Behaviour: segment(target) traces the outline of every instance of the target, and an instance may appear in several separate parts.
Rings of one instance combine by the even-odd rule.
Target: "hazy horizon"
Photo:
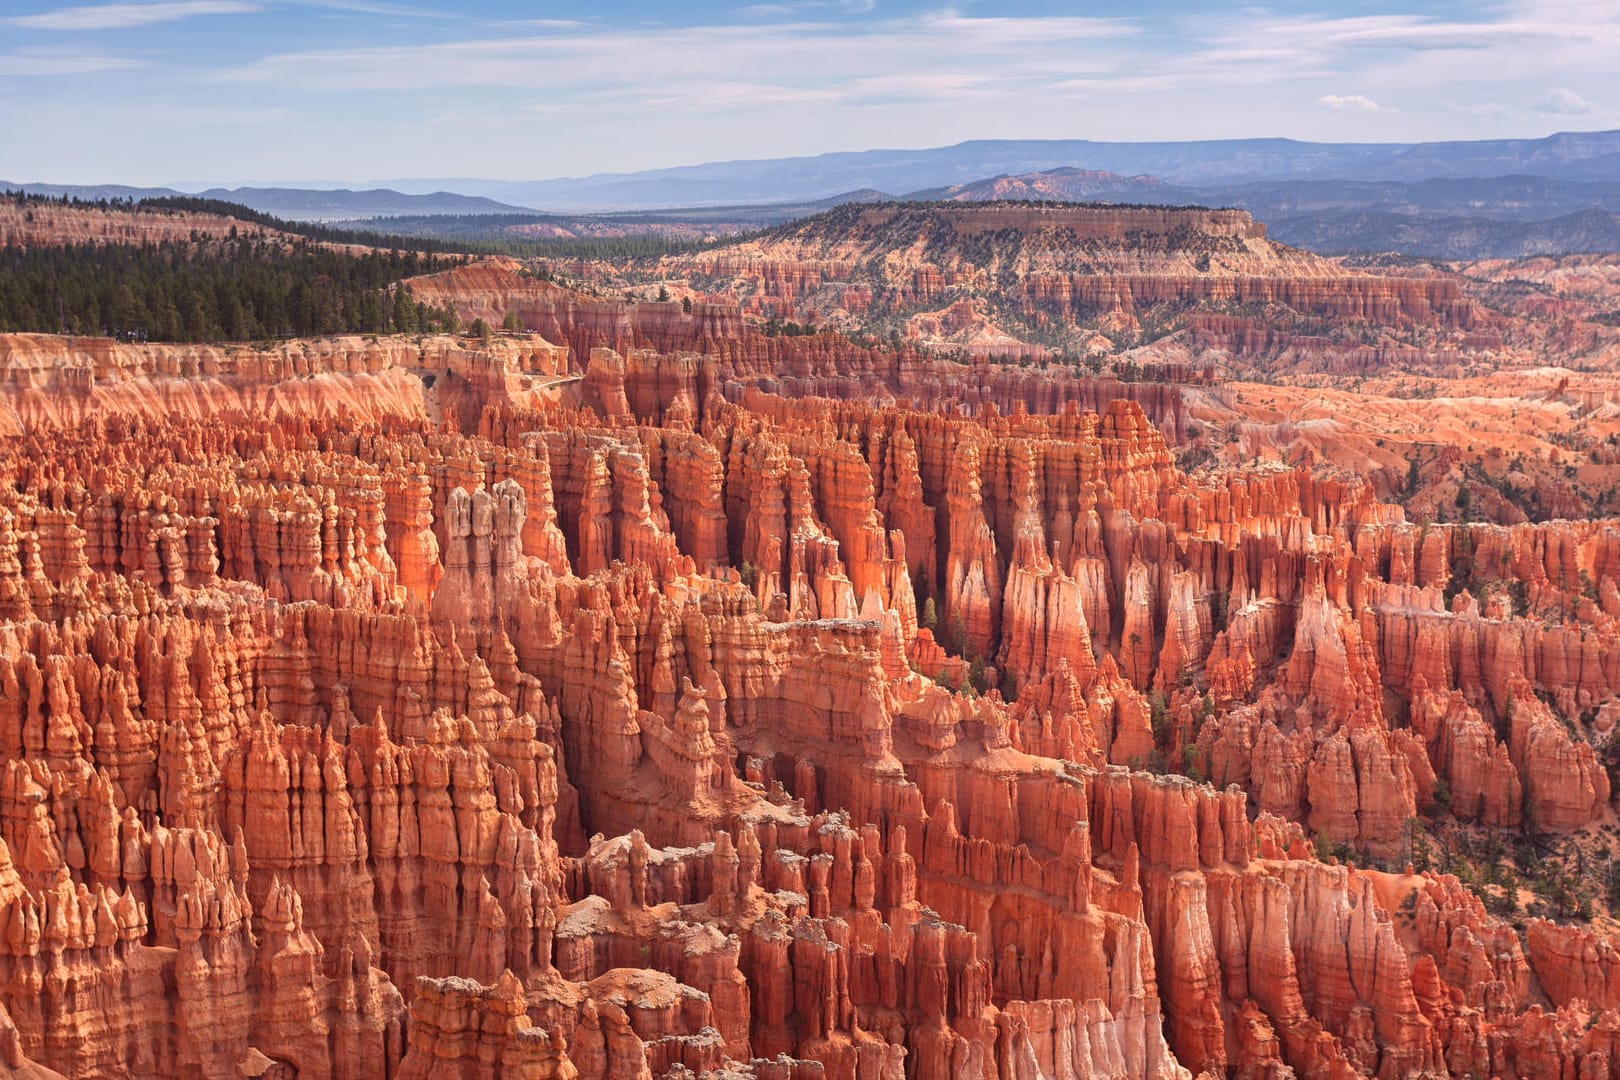
[[[492,175],[368,177],[364,179],[347,179],[296,177],[277,179],[227,177],[203,180],[183,179],[146,184],[134,184],[119,178],[83,180],[12,176],[3,177],[8,182],[40,185],[160,187],[191,193],[223,188],[285,188],[309,190],[384,190],[396,185],[407,185],[412,193],[432,193],[431,185],[464,183],[525,184],[562,180],[583,180],[591,177],[685,168],[745,161],[824,157],[846,154],[918,152],[951,148],[959,143],[945,146],[877,146],[828,151],[813,155],[782,155],[771,158],[721,158],[679,162],[650,166],[643,170],[606,170],[598,173],[549,176],[496,176]],[[1585,129],[1569,128],[1534,136],[1503,135],[1496,138],[1512,140],[1542,138],[1553,135],[1580,135],[1603,134],[1615,129]],[[1291,137],[1264,135],[1236,137],[1232,140],[1165,140],[1169,142],[1238,141]],[[454,186],[438,189],[448,194],[458,193]],[[1133,142],[1138,140],[1091,140],[1097,142]],[[960,141],[964,143],[988,141],[975,139]],[[1403,140],[1390,140],[1390,144],[1401,145]],[[1323,142],[1319,140],[1293,140],[1300,142]],[[1054,138],[1046,141],[1059,142],[1068,140]]]

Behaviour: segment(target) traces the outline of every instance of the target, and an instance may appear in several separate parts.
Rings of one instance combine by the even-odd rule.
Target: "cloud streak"
[[[884,77],[908,84],[908,95],[942,101],[969,92],[1006,92],[1055,87],[1059,79],[1119,65],[1110,43],[1137,33],[1125,20],[1060,17],[1019,19],[967,17],[947,12],[870,26],[804,20],[763,26],[705,26],[666,28],[602,28],[558,25],[524,37],[470,40],[429,45],[313,51],[270,56],[219,76],[224,81],[308,86],[332,92],[485,89],[537,91],[579,102],[637,98],[690,108],[755,107],[790,100],[854,104],[868,99]]]
[[[424,9],[406,5],[370,0],[290,0],[300,6],[324,9],[348,14],[431,19],[448,19],[454,17],[445,12]]]
[[[30,15],[14,16],[4,20],[11,25],[32,30],[75,32],[134,28],[149,25],[177,21],[198,16],[252,13],[261,10],[260,6],[247,0],[173,0],[159,3],[123,3],[70,7]]]

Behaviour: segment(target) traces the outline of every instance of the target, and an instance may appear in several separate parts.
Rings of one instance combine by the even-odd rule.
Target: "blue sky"
[[[535,179],[739,158],[947,144],[971,138],[1180,139],[1279,135],[1329,141],[1401,141],[1543,135],[1554,131],[1620,128],[1620,5],[1590,0],[1381,4],[1287,0],[1244,8],[1176,0],[1123,3],[922,3],[899,0],[764,0],[754,3],[453,3],[424,0],[153,0],[81,5],[43,0],[0,0],[0,177],[16,181],[137,184],[456,177]]]

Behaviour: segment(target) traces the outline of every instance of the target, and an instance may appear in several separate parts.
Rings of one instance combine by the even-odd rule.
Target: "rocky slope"
[[[1188,429],[1198,435],[1188,453],[1231,462],[1262,460],[1346,469],[1367,478],[1382,498],[1401,501],[1413,520],[1512,524],[1529,520],[1606,517],[1620,513],[1620,382],[1615,376],[1565,367],[1535,367],[1453,378],[1413,373],[1347,381],[1271,384],[1244,382],[1188,393]]]
[[[966,365],[908,345],[850,338],[842,334],[770,335],[736,304],[700,301],[689,305],[692,295],[667,301],[607,302],[526,274],[516,261],[493,259],[408,281],[413,295],[431,304],[453,304],[464,323],[479,318],[494,326],[514,314],[523,326],[570,348],[577,364],[582,364],[600,347],[624,357],[653,352],[662,379],[690,379],[700,402],[712,386],[731,394],[748,385],[791,394],[865,400],[873,403],[924,402],[931,408],[994,404],[1005,413],[1021,404],[1030,411],[1052,412],[1071,399],[1096,411],[1119,396],[1137,401],[1165,431],[1178,435],[1185,421],[1180,390],[1169,381],[1195,378],[1191,370],[1160,369],[1164,381],[1098,380],[1066,368],[1039,371],[987,362],[981,357]]]
[[[1373,334],[1361,345],[1336,344],[1324,336],[1299,336],[1259,315],[1190,317],[1187,332],[1126,354],[1145,368],[1214,371],[1216,385],[1187,390],[1190,444],[1182,447],[1184,460],[1211,458],[1230,464],[1260,460],[1341,467],[1369,479],[1381,498],[1401,501],[1412,520],[1498,522],[1615,516],[1620,510],[1620,346],[1620,267],[1613,256],[1572,256],[1440,264],[1380,259],[1361,260],[1381,274],[1454,280],[1475,304],[1491,312],[1491,328],[1471,331],[1449,346],[1424,333]]]
[[[1183,416],[1175,388],[957,365],[823,335],[767,339],[724,307],[603,303],[504,273],[417,281],[488,315],[517,309],[536,339],[288,343],[271,351],[140,348],[26,337],[0,345],[11,424],[0,457],[0,1056],[21,1075],[536,1077],[1087,1077],[1610,1076],[1620,1069],[1620,951],[1584,924],[1531,921],[1523,939],[1453,878],[1407,868],[1443,780],[1457,820],[1569,833],[1612,821],[1610,780],[1595,746],[1620,709],[1620,532],[1612,521],[1469,528],[1414,526],[1363,482],[1281,465],[1187,476],[1165,442]],[[1465,569],[1485,599],[1447,589]],[[1263,243],[1234,218],[1232,244]]]

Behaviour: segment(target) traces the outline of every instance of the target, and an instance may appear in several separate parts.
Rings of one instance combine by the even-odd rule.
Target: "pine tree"
[[[409,334],[417,331],[419,326],[416,307],[408,291],[402,286],[394,291],[393,316],[393,328],[396,333]]]

